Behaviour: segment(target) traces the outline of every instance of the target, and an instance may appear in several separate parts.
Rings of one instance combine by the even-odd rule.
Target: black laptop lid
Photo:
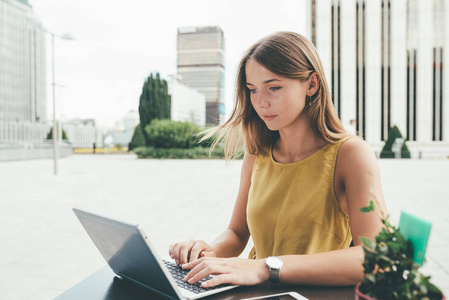
[[[122,277],[138,283],[174,298],[179,300],[179,298],[160,266],[155,256],[150,249],[140,233],[137,225],[128,224],[74,208],[75,213],[88,234],[113,271],[117,274]]]

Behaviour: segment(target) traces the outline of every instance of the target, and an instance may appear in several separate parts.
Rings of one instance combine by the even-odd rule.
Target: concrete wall
[[[23,160],[36,159],[53,158],[53,146],[49,144],[44,146],[34,147],[14,147],[12,146],[7,148],[5,147],[0,148],[0,162],[5,161]],[[58,157],[66,157],[72,155],[73,151],[72,152],[72,147],[68,145],[64,145],[58,149],[58,153],[59,153]]]

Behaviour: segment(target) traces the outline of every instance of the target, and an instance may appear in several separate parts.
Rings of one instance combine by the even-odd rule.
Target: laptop
[[[112,270],[120,277],[150,289],[166,296],[172,299],[197,299],[228,290],[237,287],[236,285],[222,285],[210,288],[201,288],[200,283],[211,278],[210,276],[193,285],[183,281],[184,276],[188,273],[188,270],[184,270],[173,262],[173,260],[163,260],[158,257],[141,226],[120,221],[83,210],[75,208],[73,210],[84,228]]]

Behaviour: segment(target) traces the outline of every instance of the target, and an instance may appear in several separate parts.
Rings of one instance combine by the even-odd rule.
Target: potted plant
[[[413,261],[412,256],[413,250],[410,241],[405,239],[397,227],[393,226],[381,210],[380,217],[383,227],[373,241],[366,237],[359,237],[362,242],[365,256],[363,264],[364,270],[363,281],[356,285],[355,294],[355,299],[379,300],[402,299],[420,299],[425,300],[436,299],[440,300],[445,298],[441,291],[434,285],[430,281],[430,276],[427,277],[419,273],[419,265]],[[368,206],[360,209],[361,212],[368,213],[375,211],[375,206],[373,200],[369,200]]]

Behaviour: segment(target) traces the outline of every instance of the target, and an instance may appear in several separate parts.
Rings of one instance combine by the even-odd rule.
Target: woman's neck
[[[279,130],[279,138],[276,142],[273,148],[273,155],[275,160],[282,163],[289,163],[302,160],[308,157],[327,144],[314,134],[313,130],[310,126],[307,117],[297,121],[293,126]]]

